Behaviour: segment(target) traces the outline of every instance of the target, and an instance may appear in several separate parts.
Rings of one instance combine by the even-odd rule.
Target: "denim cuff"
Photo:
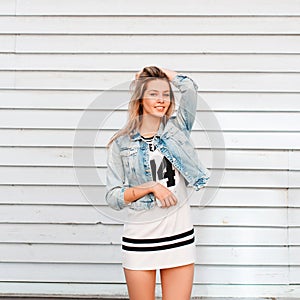
[[[194,88],[197,90],[198,88],[197,84],[189,77],[180,73],[178,74],[173,78],[171,82],[173,83],[176,88],[178,88],[183,84],[190,81],[192,83],[193,83]]]
[[[127,205],[124,200],[124,194],[126,187],[122,187],[120,190],[120,193],[118,198],[117,201],[119,208],[122,209],[127,206]]]

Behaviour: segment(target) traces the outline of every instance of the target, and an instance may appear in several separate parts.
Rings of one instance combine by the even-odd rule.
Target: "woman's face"
[[[148,114],[150,114],[157,117],[163,117],[166,113],[171,103],[170,100],[170,92],[169,85],[166,80],[158,79],[154,80],[152,80],[148,83],[142,100],[143,110],[143,115]]]

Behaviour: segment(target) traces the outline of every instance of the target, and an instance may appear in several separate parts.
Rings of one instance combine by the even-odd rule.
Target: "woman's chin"
[[[165,113],[163,112],[155,112],[148,114],[149,116],[157,118],[161,118],[164,117]]]
[[[161,118],[165,116],[167,112],[167,108],[162,108],[164,109],[152,107],[149,109],[150,108],[146,109],[144,107],[143,114],[144,116],[148,115],[152,117]]]
[[[157,110],[153,112],[153,114],[159,117],[163,117],[166,113],[166,110],[161,111],[157,111]]]
[[[163,113],[157,113],[153,115],[158,118],[163,118],[165,114]]]

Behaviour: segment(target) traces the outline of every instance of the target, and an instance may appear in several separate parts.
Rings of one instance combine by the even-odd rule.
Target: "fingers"
[[[166,187],[159,183],[156,183],[153,187],[153,192],[155,197],[160,201],[161,205],[158,206],[164,207],[168,207],[176,205],[178,201],[177,200],[176,196]]]
[[[140,71],[135,74],[135,79],[138,79],[142,71]]]
[[[173,195],[175,194],[170,194],[169,196],[161,200],[162,204],[162,207],[166,207],[175,206],[177,203],[177,198]]]

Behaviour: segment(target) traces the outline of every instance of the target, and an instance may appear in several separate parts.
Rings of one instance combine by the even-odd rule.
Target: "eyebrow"
[[[160,92],[158,90],[152,89],[147,91],[155,91]],[[164,92],[169,92],[169,90],[165,90]]]

